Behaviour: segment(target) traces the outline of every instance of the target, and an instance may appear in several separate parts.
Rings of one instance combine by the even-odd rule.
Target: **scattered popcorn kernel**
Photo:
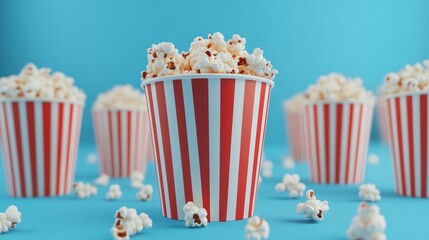
[[[314,193],[314,190],[311,189],[306,192],[307,201],[303,203],[299,203],[296,208],[297,213],[298,213],[305,216],[306,218],[310,218],[318,222],[322,221],[323,219],[323,214],[329,210],[328,201],[323,201],[317,200],[317,199]]]
[[[368,162],[372,165],[377,165],[379,162],[379,156],[376,154],[370,154],[368,157]]]
[[[270,230],[269,224],[263,219],[257,216],[253,216],[248,219],[247,224],[245,228],[245,235],[247,240],[260,240],[267,239],[269,238]]]
[[[373,202],[382,200],[381,199],[380,192],[381,191],[377,189],[375,184],[364,184],[359,187],[359,196],[362,201]]]
[[[120,199],[122,195],[122,192],[119,185],[118,184],[114,184],[109,186],[109,190],[106,195],[106,199],[111,200],[113,200]]]
[[[105,174],[100,175],[95,181],[94,180],[95,184],[102,186],[104,186],[108,185],[110,179],[109,175]]]
[[[84,199],[88,198],[97,194],[97,188],[91,184],[89,183],[79,182],[77,182],[73,184],[73,188],[74,192],[79,198]]]
[[[153,187],[150,185],[143,185],[138,193],[136,194],[136,198],[141,201],[149,201],[151,199],[153,192]]]
[[[380,214],[380,210],[378,206],[374,205],[370,205],[362,201],[358,209],[358,214],[353,218],[352,222],[347,231],[347,235],[348,239],[353,240],[384,240],[387,238],[384,232],[386,228],[386,222],[384,216]]]
[[[188,227],[196,227],[207,226],[208,222],[207,215],[207,211],[203,208],[199,208],[192,203],[194,202],[187,202],[183,208],[183,210],[185,214],[185,226]]]
[[[289,193],[289,197],[293,198],[302,197],[306,188],[305,184],[301,183],[299,175],[295,174],[285,174],[282,181],[275,186],[276,191],[281,192],[287,191]]]

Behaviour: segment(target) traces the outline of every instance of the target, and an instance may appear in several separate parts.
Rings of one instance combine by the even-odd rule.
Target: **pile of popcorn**
[[[289,193],[289,197],[293,198],[302,197],[306,188],[305,184],[300,182],[300,176],[296,174],[285,174],[282,181],[275,186],[275,190],[278,192],[282,192],[286,191]]]
[[[379,201],[381,200],[380,191],[376,186],[375,184],[364,184],[359,187],[359,194],[358,194],[362,201],[372,202]]]
[[[115,240],[123,240],[130,239],[130,236],[134,235],[143,231],[143,229],[151,229],[153,224],[151,218],[147,214],[143,213],[137,214],[137,210],[133,208],[121,207],[115,214],[115,224],[111,229],[111,233]]]
[[[381,89],[380,94],[382,95],[402,93],[418,92],[423,91],[429,91],[429,59],[422,62],[424,63],[417,63],[413,65],[408,64],[402,69],[396,73],[388,73],[385,77],[384,84]]]
[[[311,189],[306,192],[307,201],[303,203],[299,203],[296,208],[297,213],[304,215],[306,218],[310,218],[318,222],[322,221],[323,219],[323,214],[329,210],[329,208],[328,201],[323,201],[317,200],[317,199],[314,193],[314,190]]]
[[[263,219],[257,216],[253,216],[248,219],[247,224],[245,227],[245,238],[248,240],[258,240],[267,239],[269,238],[270,230],[268,222],[267,222]]]
[[[15,228],[17,224],[19,224],[21,221],[21,214],[16,206],[12,205],[7,208],[5,213],[0,213],[0,234],[3,233],[7,232],[10,230]]]
[[[114,109],[139,109],[143,110],[146,109],[146,100],[145,96],[142,92],[137,89],[135,89],[130,85],[117,85],[107,92],[99,94],[93,106],[93,110]]]
[[[299,112],[303,110],[306,101],[306,97],[302,94],[295,94],[294,96],[287,100],[283,102],[284,106],[285,107],[287,111],[294,112]]]
[[[209,34],[207,39],[200,36],[195,38],[191,44],[189,51],[180,53],[171,42],[163,42],[158,44],[154,44],[148,50],[148,63],[145,71],[142,72],[142,79],[149,79],[163,76],[183,74],[202,73],[213,73],[244,74],[257,76],[270,79],[274,79],[278,71],[264,58],[262,49],[256,48],[251,55],[245,49],[246,39],[241,37],[237,34],[234,34],[231,39],[226,41],[221,33],[217,32],[213,34]]]
[[[106,199],[109,200],[116,200],[121,198],[122,196],[122,192],[120,187],[121,186],[117,184],[113,184],[109,186],[109,189],[107,193],[106,194]]]
[[[32,99],[57,100],[63,100],[72,101],[80,104],[84,103],[86,96],[81,90],[74,86],[74,79],[65,75],[63,72],[55,72],[51,74],[51,69],[47,68],[42,68],[38,69],[34,64],[28,63],[21,71],[18,75],[13,75],[6,77],[0,77],[0,98],[12,98],[14,99],[19,98]]]
[[[319,77],[317,83],[309,86],[306,91],[305,98],[310,101],[315,101],[326,100],[337,101],[350,100],[374,104],[375,98],[372,92],[368,91],[363,87],[361,78],[348,78],[341,74],[335,73],[331,73],[327,75]]]
[[[185,216],[185,226],[188,227],[206,227],[208,223],[207,214],[208,216],[206,209],[197,207],[193,202],[188,202],[184,205],[183,209]]]
[[[350,226],[347,231],[347,235],[350,240],[361,240],[365,239],[378,240],[385,240],[386,238],[385,232],[386,226],[386,222],[384,216],[380,214],[380,210],[378,206],[374,205],[369,205],[363,201],[358,209],[358,214],[354,217]]]

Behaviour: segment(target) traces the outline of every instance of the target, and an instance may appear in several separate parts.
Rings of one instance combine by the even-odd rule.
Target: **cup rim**
[[[27,102],[33,102],[37,103],[41,102],[58,103],[67,103],[74,104],[82,106],[85,106],[85,101],[81,102],[76,100],[60,99],[40,98],[24,98],[18,97],[20,98],[0,98],[0,103],[11,103],[18,102],[16,103]]]
[[[420,91],[418,92],[404,92],[392,94],[387,94],[380,97],[381,98],[386,99],[390,99],[400,97],[414,96],[427,95],[429,96],[429,91]]]
[[[195,73],[191,73],[189,74],[185,74],[171,75],[158,77],[147,80],[145,80],[141,78],[141,85],[140,85],[143,90],[145,86],[154,83],[164,81],[162,82],[186,78],[191,78],[200,79],[214,77],[222,77],[227,78],[238,79],[253,80],[257,82],[263,82],[269,84],[273,89],[275,85],[274,81],[270,79],[257,76],[250,75],[244,74],[237,74],[215,73],[207,73],[199,74]]]

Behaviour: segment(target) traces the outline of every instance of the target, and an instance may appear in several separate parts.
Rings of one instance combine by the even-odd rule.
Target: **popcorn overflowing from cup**
[[[276,183],[275,190],[278,192],[283,192],[287,191],[289,193],[289,197],[294,198],[302,197],[306,188],[305,184],[301,182],[300,181],[300,176],[296,174],[285,174],[281,182],[277,184]]]
[[[362,201],[373,202],[379,201],[381,200],[380,191],[376,186],[375,184],[364,184],[359,187],[359,197]]]
[[[80,181],[73,184],[73,186],[74,194],[78,196],[80,199],[84,199],[88,198],[97,194],[97,188],[91,184],[89,183],[85,183]]]
[[[353,218],[352,222],[347,231],[347,235],[348,239],[353,240],[385,240],[386,238],[385,232],[386,226],[386,222],[384,216],[380,214],[380,210],[378,206],[374,205],[370,205],[363,201],[358,208],[358,214]]]
[[[120,109],[146,109],[146,99],[144,94],[139,90],[134,88],[130,85],[116,85],[110,90],[106,92],[99,94],[93,106],[93,110],[99,110]]]
[[[245,228],[245,239],[248,240],[264,240],[269,238],[270,230],[270,228],[268,222],[258,216],[253,216],[248,219]]]
[[[324,217],[323,218],[324,213],[328,211],[330,209],[328,203],[328,201],[323,201],[317,200],[313,189],[311,189],[306,192],[307,201],[303,203],[299,203],[296,208],[297,213],[298,213],[305,216],[306,218],[310,218],[317,222],[321,222],[322,221]]]
[[[116,211],[115,216],[115,224],[111,229],[111,233],[114,238],[122,240],[128,239],[132,236],[143,231],[144,229],[148,229],[152,228],[153,224],[152,219],[145,213],[137,214],[137,210],[133,208],[128,208],[124,206]]]
[[[298,112],[303,111],[305,105],[306,99],[306,98],[303,93],[299,93],[297,94],[296,94],[289,99],[283,102],[284,105],[288,111],[294,112]]]
[[[5,213],[0,213],[0,234],[3,233],[7,232],[12,229],[15,229],[17,225],[17,224],[21,223],[21,213],[15,205],[11,205],[6,209]]]
[[[192,202],[188,202],[183,206],[183,211],[185,215],[184,220],[185,218],[185,226],[188,227],[206,227],[208,223],[208,221],[207,216],[208,216],[207,212],[205,208],[200,208],[197,206]]]
[[[117,184],[113,184],[109,186],[109,189],[106,195],[106,199],[109,200],[116,200],[121,198],[122,196],[122,192],[120,187],[121,186]]]

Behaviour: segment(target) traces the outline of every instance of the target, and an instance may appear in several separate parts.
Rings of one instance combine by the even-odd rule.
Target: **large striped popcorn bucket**
[[[135,171],[145,173],[147,161],[151,158],[152,150],[151,135],[147,110],[139,110],[113,109],[105,110],[93,109],[92,113],[94,130],[95,132],[97,149],[100,161],[100,173],[108,175],[112,177],[129,177]]]
[[[321,102],[306,103],[305,112],[305,123],[307,127],[310,173],[311,181],[316,183],[339,184],[354,184],[361,183],[364,178],[365,165],[369,142],[373,110],[374,106],[370,103],[362,103],[349,101],[337,102]]]
[[[24,197],[36,197],[65,195],[71,192],[74,176],[79,142],[83,104],[68,101],[11,99],[0,99],[0,139],[2,150],[4,167],[8,192],[9,196]]]
[[[381,97],[377,100],[376,107],[376,111],[377,127],[379,131],[379,135],[380,141],[384,143],[388,143],[389,140],[387,118],[387,113],[385,100]]]
[[[389,138],[389,142],[393,161],[394,172],[396,191],[399,195],[411,197],[428,197],[428,146],[429,142],[428,113],[428,93],[414,93],[412,94],[401,94],[389,96],[385,98],[387,109]]]
[[[299,161],[303,161],[307,160],[307,152],[306,145],[307,147],[306,139],[304,119],[304,109],[300,110],[289,109],[287,106],[287,101],[283,101],[283,108],[285,116],[286,122],[286,126],[288,141],[292,155],[293,159]]]
[[[142,86],[146,93],[151,125],[155,155],[162,210],[164,216],[173,219],[185,219],[182,209],[187,201],[193,201],[198,207],[203,207],[207,210],[209,221],[223,221],[244,219],[253,215],[259,175],[259,170],[263,147],[270,92],[274,84],[272,80],[246,75],[220,74],[192,74],[185,75],[162,77],[143,81]]]

